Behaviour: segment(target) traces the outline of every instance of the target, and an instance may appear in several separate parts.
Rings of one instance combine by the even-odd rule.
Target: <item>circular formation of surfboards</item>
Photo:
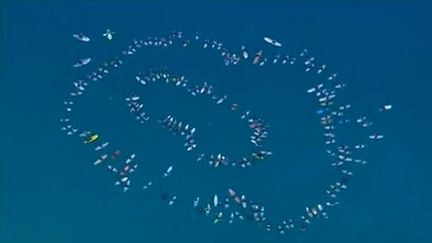
[[[269,37],[264,37],[265,44],[271,47],[267,56],[261,48],[251,52],[245,45],[230,51],[222,42],[205,38],[198,34],[188,36],[177,30],[166,36],[136,39],[112,59],[104,61],[80,79],[73,82],[72,89],[64,102],[65,113],[60,120],[62,128],[66,135],[76,137],[95,152],[95,161],[89,161],[89,166],[104,167],[113,175],[115,185],[125,192],[132,191],[147,192],[153,189],[160,197],[161,201],[170,206],[178,205],[206,216],[216,223],[235,224],[239,222],[247,222],[256,224],[268,231],[275,231],[282,235],[293,230],[305,231],[310,224],[317,219],[326,219],[330,208],[337,207],[340,203],[340,193],[347,187],[353,176],[355,167],[367,164],[364,155],[368,145],[384,138],[367,115],[354,115],[353,107],[337,95],[347,87],[346,83],[340,81],[337,73],[331,72],[326,64],[319,64],[306,48],[294,55],[282,55],[282,43]],[[221,66],[231,66],[248,65],[259,68],[265,65],[299,67],[317,81],[302,93],[316,100],[316,114],[323,132],[325,150],[329,157],[330,165],[336,169],[338,175],[313,205],[306,205],[303,212],[296,216],[284,216],[278,221],[266,214],[265,206],[260,201],[243,194],[235,185],[225,188],[224,192],[213,193],[188,198],[178,193],[170,191],[164,186],[164,182],[176,172],[177,164],[167,164],[165,170],[158,175],[138,176],[135,172],[141,168],[137,160],[142,155],[132,152],[124,152],[99,131],[94,131],[76,126],[72,117],[72,110],[79,98],[86,95],[90,86],[109,85],[101,82],[120,70],[127,59],[138,54],[141,50],[148,48],[169,48],[174,51],[181,49],[189,49],[203,51],[211,50],[211,54],[221,57]],[[154,118],[146,109],[147,105],[136,91],[132,91],[128,97],[124,97],[128,110],[136,120],[144,126],[152,122],[176,136],[180,136],[185,150],[191,155],[191,160],[198,164],[207,164],[216,169],[229,167],[245,169],[263,163],[271,157],[273,153],[266,140],[269,135],[269,125],[264,118],[236,102],[228,95],[222,93],[209,82],[198,83],[181,74],[172,72],[166,66],[136,73],[129,79],[146,87],[158,82],[181,90],[191,97],[202,97],[228,113],[233,114],[249,128],[250,152],[246,152],[237,157],[222,153],[205,153],[196,140],[200,130],[190,122],[182,120],[171,113],[161,117]],[[338,132],[342,129],[357,129],[363,138],[342,139]],[[71,66],[80,69],[94,63],[94,58],[84,57]],[[115,32],[108,30],[101,36],[110,41],[116,41]],[[80,42],[90,42],[90,37],[80,33],[72,36]],[[376,115],[392,109],[392,105],[386,104],[376,110]]]

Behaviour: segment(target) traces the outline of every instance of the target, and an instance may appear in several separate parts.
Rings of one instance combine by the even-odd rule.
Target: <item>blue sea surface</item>
[[[335,243],[432,242],[431,220],[432,216],[431,101],[432,3],[318,3],[314,4],[254,3],[85,3],[56,2],[36,3],[15,3],[10,1],[2,7],[1,130],[1,218],[0,243],[7,243],[167,242],[208,243],[330,242]],[[91,165],[98,155],[76,137],[66,137],[58,120],[66,114],[63,104],[72,88],[72,82],[83,78],[101,63],[114,57],[134,39],[169,35],[174,29],[192,37],[197,32],[204,38],[221,41],[230,49],[238,51],[242,45],[247,46],[252,56],[259,49],[275,54],[276,50],[263,42],[263,36],[271,36],[284,44],[282,51],[294,55],[306,47],[319,63],[338,73],[338,78],[349,85],[342,97],[354,106],[353,115],[370,114],[376,124],[377,131],[385,135],[385,140],[371,145],[365,156],[369,163],[357,169],[348,189],[341,194],[341,205],[329,211],[329,219],[313,222],[306,232],[289,232],[283,236],[265,231],[253,224],[246,223],[214,225],[212,221],[195,213],[192,207],[170,207],[162,202],[155,192],[141,192],[140,186],[126,194],[113,185],[114,181],[104,168]],[[168,187],[180,197],[191,198],[198,195],[211,199],[214,191],[223,194],[228,187],[236,188],[254,200],[264,203],[269,216],[278,220],[285,216],[297,217],[304,212],[304,206],[316,203],[324,197],[324,191],[337,177],[325,153],[316,103],[305,91],[317,82],[314,75],[307,75],[300,69],[269,65],[261,68],[252,65],[226,66],[215,51],[172,49],[147,49],[125,61],[124,66],[110,77],[91,86],[84,97],[76,101],[71,116],[78,126],[96,131],[125,154],[136,153],[140,172],[156,179],[168,165],[174,165],[175,171]],[[208,153],[224,152],[238,156],[249,152],[248,131],[237,118],[205,100],[192,98],[175,88],[159,85],[140,87],[134,79],[136,72],[149,70],[155,67],[166,67],[175,74],[184,75],[192,82],[209,82],[216,90],[257,114],[270,124],[268,144],[274,155],[256,166],[245,170],[233,169],[214,170],[205,164],[197,164],[192,156],[184,150],[181,139],[154,125],[141,126],[129,112],[123,99],[132,92],[140,93],[150,114],[159,117],[170,113],[197,126],[199,145]],[[77,59],[91,56],[93,62],[80,69],[73,69],[72,65]],[[72,39],[72,33],[86,33],[92,40],[88,44]],[[377,116],[378,107],[390,103],[395,109],[383,116]],[[102,33],[108,28],[116,32],[112,41],[102,38]]]

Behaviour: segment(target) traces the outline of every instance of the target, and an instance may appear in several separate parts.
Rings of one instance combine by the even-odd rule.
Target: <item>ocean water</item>
[[[1,130],[1,220],[0,243],[42,242],[46,243],[91,242],[226,242],[305,242],[359,243],[390,242],[432,242],[431,223],[432,212],[431,149],[432,122],[430,109],[432,33],[430,26],[432,5],[427,3],[319,3],[313,4],[289,3],[137,3],[72,3],[68,2],[16,3],[10,1],[2,7]],[[376,121],[376,129],[387,137],[381,142],[371,145],[365,156],[370,164],[357,168],[348,189],[340,195],[341,205],[329,211],[329,219],[313,222],[306,232],[289,232],[283,236],[265,231],[252,224],[242,223],[230,225],[223,223],[215,225],[190,207],[167,207],[154,192],[144,193],[138,189],[125,193],[114,186],[111,176],[103,169],[92,166],[96,154],[75,137],[66,137],[60,129],[59,119],[65,114],[63,103],[72,87],[72,82],[82,78],[98,64],[115,56],[134,39],[167,35],[174,29],[191,36],[198,32],[204,38],[216,39],[235,51],[245,44],[252,52],[261,48],[270,53],[276,51],[263,42],[263,36],[271,36],[283,43],[283,52],[296,53],[305,48],[349,85],[342,97],[352,104],[358,114],[370,115]],[[86,95],[75,104],[71,115],[79,127],[87,127],[101,134],[125,154],[136,153],[144,174],[155,178],[171,163],[176,169],[169,186],[178,196],[191,197],[201,195],[210,199],[214,190],[222,194],[223,188],[234,187],[264,204],[269,217],[299,216],[307,205],[315,203],[323,197],[323,191],[336,177],[325,154],[315,103],[305,92],[315,81],[315,77],[295,68],[243,65],[226,67],[217,55],[202,51],[151,49],[131,57],[119,71],[100,83],[91,87]],[[154,125],[140,126],[128,111],[123,99],[132,91],[141,93],[150,113],[156,116],[172,113],[198,126],[199,144],[207,152],[225,152],[239,156],[249,149],[247,129],[237,119],[209,102],[193,99],[175,89],[158,86],[150,88],[139,86],[134,79],[136,72],[163,66],[196,82],[209,82],[218,90],[258,114],[270,124],[268,146],[275,155],[255,167],[245,170],[214,170],[203,164],[199,164],[183,149],[181,140]],[[93,58],[91,65],[78,69],[72,69],[75,60],[88,56]],[[91,43],[80,43],[71,37],[80,31],[92,37]],[[377,107],[389,103],[395,108],[384,116],[376,116]],[[100,36],[108,27],[117,33],[111,42]]]

